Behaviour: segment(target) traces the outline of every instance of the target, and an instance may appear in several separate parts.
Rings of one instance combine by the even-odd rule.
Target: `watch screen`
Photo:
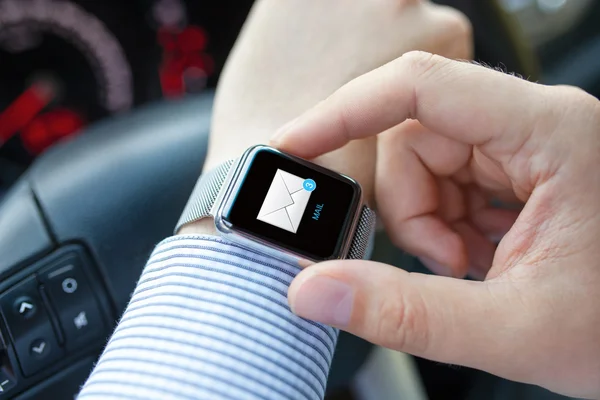
[[[279,245],[314,260],[334,258],[338,256],[342,245],[342,239],[350,223],[360,197],[360,189],[356,183],[340,175],[303,162],[269,149],[263,149],[256,152],[228,215],[224,216],[235,228]]]

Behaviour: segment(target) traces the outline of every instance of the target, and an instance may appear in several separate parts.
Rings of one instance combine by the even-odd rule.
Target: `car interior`
[[[253,0],[103,0],[0,0],[0,314],[0,399],[73,399],[85,380],[124,310],[152,248],[170,234],[200,173],[206,152],[214,93],[222,68],[252,5]],[[439,0],[464,12],[473,23],[476,61],[541,83],[577,85],[598,98],[600,91],[600,2],[591,0]],[[328,385],[327,399],[558,399],[565,398],[537,387],[506,381],[479,371],[431,362],[373,346],[360,338],[341,333]],[[377,236],[373,258],[407,270],[428,273],[417,260],[393,246],[382,231]]]

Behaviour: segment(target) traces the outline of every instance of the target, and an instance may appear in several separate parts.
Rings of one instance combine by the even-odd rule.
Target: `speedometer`
[[[52,40],[43,36],[54,36],[66,46],[73,46],[83,54],[93,71],[98,87],[98,100],[104,109],[111,112],[127,110],[132,106],[133,100],[131,71],[120,44],[116,39],[96,17],[86,12],[77,5],[66,1],[38,0],[0,0],[0,48],[6,52],[26,55],[29,51],[44,49],[45,38],[52,46]],[[50,52],[43,54],[50,63],[60,54]]]
[[[76,4],[66,0],[0,0],[0,125],[0,156],[9,154],[13,161],[24,161],[35,156],[61,138],[74,134],[87,123],[111,114],[129,110],[134,102],[134,95],[131,69],[120,43],[107,27],[95,16]]]
[[[37,156],[61,139],[85,132],[87,125],[160,98],[179,98],[215,87],[222,68],[253,0],[221,0],[217,2],[201,2],[194,0],[0,0],[0,192],[16,181]]]

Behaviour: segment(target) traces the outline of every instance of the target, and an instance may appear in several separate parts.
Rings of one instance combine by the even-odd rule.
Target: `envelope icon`
[[[272,182],[256,219],[291,232],[296,233],[311,195],[311,193],[303,188],[304,179],[279,169],[276,172]]]

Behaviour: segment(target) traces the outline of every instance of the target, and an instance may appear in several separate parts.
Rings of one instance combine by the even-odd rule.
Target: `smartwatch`
[[[219,234],[231,241],[257,250],[263,253],[285,261],[309,260],[315,262],[333,259],[363,259],[369,252],[375,229],[376,217],[374,212],[364,205],[361,187],[356,181],[346,176],[267,146],[261,145],[249,148],[239,159],[226,162],[200,177],[175,229],[176,234],[182,226],[207,217],[214,217],[216,228]]]

